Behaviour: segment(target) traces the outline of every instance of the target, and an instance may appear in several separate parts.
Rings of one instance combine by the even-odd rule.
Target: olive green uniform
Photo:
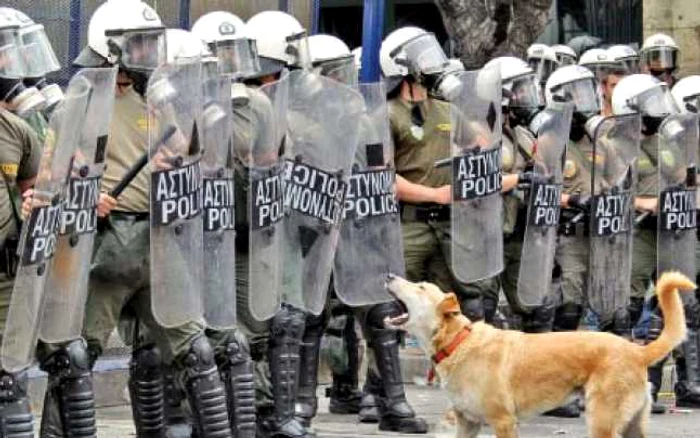
[[[407,279],[414,281],[431,280],[442,289],[455,291],[463,304],[463,309],[468,316],[479,318],[484,315],[470,315],[470,311],[464,308],[465,301],[482,299],[488,296],[493,302],[493,312],[498,299],[498,283],[497,278],[486,279],[472,284],[466,284],[457,280],[452,267],[451,246],[451,224],[449,215],[450,207],[431,204],[414,204],[402,203],[401,208],[403,245]],[[450,157],[450,104],[431,98],[415,104],[422,111],[424,123],[422,127],[413,124],[411,114],[412,104],[397,98],[389,100],[389,110],[391,133],[395,148],[396,173],[411,182],[435,188],[451,184],[451,172],[449,168],[435,169],[435,162]]]
[[[194,322],[173,328],[163,328],[154,320],[150,305],[150,250],[149,243],[150,233],[148,216],[149,210],[149,172],[145,167],[119,197],[117,206],[96,235],[83,335],[91,347],[101,352],[113,330],[119,322],[123,309],[129,301],[139,320],[147,329],[152,339],[157,341],[165,357],[170,359],[188,350],[193,339],[203,332],[203,322]],[[127,171],[148,149],[148,122],[145,103],[142,97],[132,89],[128,89],[125,94],[116,98],[114,111],[110,128],[102,190],[108,192],[113,188]]]
[[[10,242],[18,240],[18,225],[15,213],[19,214],[18,205],[13,206],[14,198],[17,194],[13,192],[17,181],[26,180],[32,178],[37,174],[41,157],[41,145],[36,135],[28,124],[7,110],[0,109],[0,170],[4,179],[0,181],[0,240],[5,246],[2,257],[2,266],[0,266],[0,327],[4,330],[13,287],[13,280],[8,272],[8,262],[12,261],[16,248]]]

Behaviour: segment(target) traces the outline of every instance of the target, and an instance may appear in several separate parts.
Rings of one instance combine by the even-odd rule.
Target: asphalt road
[[[319,415],[313,425],[318,438],[357,438],[383,436],[402,438],[412,436],[378,431],[376,425],[358,424],[355,416],[346,416],[332,415],[328,413],[328,400],[320,397]],[[440,421],[441,416],[447,406],[446,399],[438,389],[410,385],[408,389],[409,400],[417,412],[428,420],[432,429],[427,437],[444,438],[453,438],[453,433],[443,428],[436,430],[436,426]],[[700,438],[700,410],[689,412],[677,412],[659,416],[653,416],[650,426],[649,437],[668,438]],[[551,437],[586,438],[585,418],[575,419],[561,419],[545,417],[538,417],[520,426],[520,438],[542,438]],[[111,407],[98,410],[99,430],[98,434],[102,438],[118,438],[134,436],[130,410],[128,406]],[[479,437],[494,437],[492,431],[485,427]],[[319,395],[324,392],[326,388],[320,388]]]

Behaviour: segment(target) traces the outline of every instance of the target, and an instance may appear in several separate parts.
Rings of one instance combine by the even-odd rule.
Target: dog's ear
[[[447,293],[441,302],[438,307],[440,314],[446,317],[449,316],[455,316],[461,314],[461,309],[459,301],[454,293],[450,292],[451,293]]]

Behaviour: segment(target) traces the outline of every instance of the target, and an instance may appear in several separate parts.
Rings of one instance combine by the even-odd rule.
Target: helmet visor
[[[56,55],[42,25],[37,24],[21,29],[19,33],[22,44],[22,53],[25,59],[25,64],[27,69],[26,76],[31,77],[35,77],[44,76],[49,73],[57,71],[61,68]]]
[[[631,56],[629,57],[623,58],[616,60],[614,69],[617,71],[621,71],[628,74],[634,74],[639,72],[639,56]]]
[[[2,29],[0,32],[0,77],[7,78],[22,78],[24,75],[24,64],[18,44],[19,41],[17,31],[16,29]]]
[[[308,70],[311,68],[311,57],[308,43],[308,39],[306,31],[303,31],[287,37],[287,47],[286,52],[293,57],[293,61],[290,64],[291,67],[296,67]]]
[[[260,64],[255,41],[247,38],[238,38],[230,40],[223,40],[215,42],[213,46],[213,50],[219,61],[219,70],[221,74],[232,75],[234,79],[252,77],[260,72]]]
[[[538,78],[535,74],[531,74],[515,78],[512,82],[509,93],[509,107],[530,108],[536,108],[545,105],[542,100]]]
[[[560,85],[552,90],[552,95],[555,101],[564,102],[572,102],[575,106],[575,111],[584,114],[597,114],[601,111],[600,104],[600,97],[598,92],[596,83],[594,79],[587,78],[577,80]]]
[[[324,76],[350,86],[357,85],[357,76],[358,76],[354,61],[354,56],[350,55],[349,56],[337,59],[317,62],[314,66],[313,71],[320,75]]]
[[[657,71],[669,69],[675,69],[677,66],[677,58],[678,50],[670,47],[655,47],[645,50],[641,54],[641,64],[646,67],[650,71]]]
[[[569,54],[563,53],[557,53],[557,58],[560,67],[562,66],[575,65],[577,61],[575,57]]]
[[[557,68],[557,63],[549,59],[537,58],[528,58],[528,64],[535,72],[541,83],[544,83],[549,77]]]
[[[433,33],[427,33],[416,37],[405,43],[401,48],[405,52],[407,61],[414,71],[424,74],[433,74],[442,72],[449,65],[449,61]]]
[[[629,107],[639,112],[643,115],[657,117],[662,117],[671,114],[677,114],[679,110],[669,90],[668,86],[664,83],[659,83],[658,86],[652,88],[628,100]]]
[[[121,37],[114,40],[121,50],[121,56],[120,61],[126,68],[135,70],[150,71],[165,63],[167,59],[165,29],[161,27],[149,29],[136,29],[123,32]],[[117,41],[121,38],[121,44]]]

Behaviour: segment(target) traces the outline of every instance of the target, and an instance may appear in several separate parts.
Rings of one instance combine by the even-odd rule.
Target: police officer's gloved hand
[[[550,175],[545,175],[531,171],[526,171],[518,174],[518,187],[522,188],[526,188],[536,184],[546,184],[550,183],[552,179]]]
[[[569,207],[585,212],[589,211],[591,204],[591,198],[589,195],[573,194],[569,196],[567,203]]]

